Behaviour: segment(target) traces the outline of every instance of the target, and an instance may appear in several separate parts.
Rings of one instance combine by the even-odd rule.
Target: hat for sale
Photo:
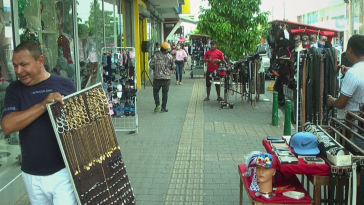
[[[309,132],[298,132],[292,136],[290,141],[290,145],[295,153],[299,155],[316,155],[320,153],[320,151],[318,148],[318,141],[315,135]]]
[[[277,163],[278,163],[276,158],[270,154],[268,153],[261,153],[252,158],[252,160],[249,166],[253,167],[258,166],[268,168],[272,168],[276,169],[277,167]]]
[[[168,50],[170,47],[168,43],[167,42],[163,42],[165,43],[162,43],[161,47],[166,50]]]

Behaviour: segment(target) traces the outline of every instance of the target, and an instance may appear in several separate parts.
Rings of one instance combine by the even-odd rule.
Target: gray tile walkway
[[[203,78],[190,79],[187,71],[183,80],[183,85],[175,85],[173,79],[170,87],[168,105],[169,113],[153,113],[154,103],[151,84],[138,91],[139,134],[128,134],[124,132],[117,132],[118,139],[138,205],[170,205],[179,204],[208,205],[212,204],[221,205],[239,204],[239,177],[237,171],[237,165],[245,162],[245,155],[252,151],[264,151],[260,141],[268,135],[274,135],[279,136],[283,134],[283,125],[281,121],[279,127],[270,126],[271,120],[272,92],[267,90],[265,95],[261,95],[261,99],[270,99],[270,101],[259,100],[255,108],[245,101],[242,105],[240,95],[235,95],[230,98],[234,104],[234,109],[220,109],[219,102],[212,100],[217,98],[214,88],[211,93],[211,101],[203,102],[205,95],[205,84]],[[26,195],[16,205],[30,204],[28,199]],[[248,202],[244,191],[244,204]],[[271,83],[266,82],[266,86]]]

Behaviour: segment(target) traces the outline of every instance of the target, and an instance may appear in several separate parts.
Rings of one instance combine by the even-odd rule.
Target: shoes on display
[[[163,109],[162,107],[161,112],[168,112],[168,109],[164,108]]]
[[[154,112],[158,112],[161,108],[161,106],[159,105],[155,107]]]

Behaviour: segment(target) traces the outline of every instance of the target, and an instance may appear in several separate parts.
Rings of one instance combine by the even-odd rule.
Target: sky
[[[78,17],[82,19],[83,23],[86,21],[88,21],[88,18],[90,14],[90,8],[91,2],[95,1],[93,0],[82,0],[80,4],[78,5],[77,9]],[[110,4],[106,2],[104,4],[104,9],[108,11],[113,11],[113,6]],[[100,2],[100,7],[101,5],[101,0]]]
[[[333,4],[343,3],[343,0],[301,0],[303,1],[295,0],[262,0],[262,4],[260,7],[262,11],[269,11],[271,12],[271,16],[270,20],[274,20],[278,19],[283,20],[284,17],[288,19],[308,12],[313,10],[312,8],[313,4],[316,10],[327,7],[329,3],[335,3]]]

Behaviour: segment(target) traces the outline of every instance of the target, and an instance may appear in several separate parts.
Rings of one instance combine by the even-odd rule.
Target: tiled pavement
[[[242,104],[240,95],[233,95],[230,101],[234,103],[234,109],[221,109],[216,99],[216,92],[212,88],[210,101],[204,103],[205,91],[205,86],[203,78],[190,79],[188,74],[184,74],[183,85],[175,85],[174,79],[170,87],[168,105],[169,113],[153,113],[154,103],[151,84],[138,91],[137,109],[139,117],[139,134],[128,134],[124,132],[117,133],[123,156],[138,204],[148,205],[179,204],[233,205],[239,203],[239,178],[236,165],[244,163],[246,155],[252,151],[264,151],[260,141],[268,135],[283,135],[283,126],[280,120],[280,127],[270,127],[271,120],[272,92],[267,90],[265,95],[261,95],[261,99],[270,99],[270,101],[259,100],[255,108],[246,102]],[[25,195],[16,205],[30,204],[28,199]],[[244,192],[244,204],[248,204],[247,197]]]

